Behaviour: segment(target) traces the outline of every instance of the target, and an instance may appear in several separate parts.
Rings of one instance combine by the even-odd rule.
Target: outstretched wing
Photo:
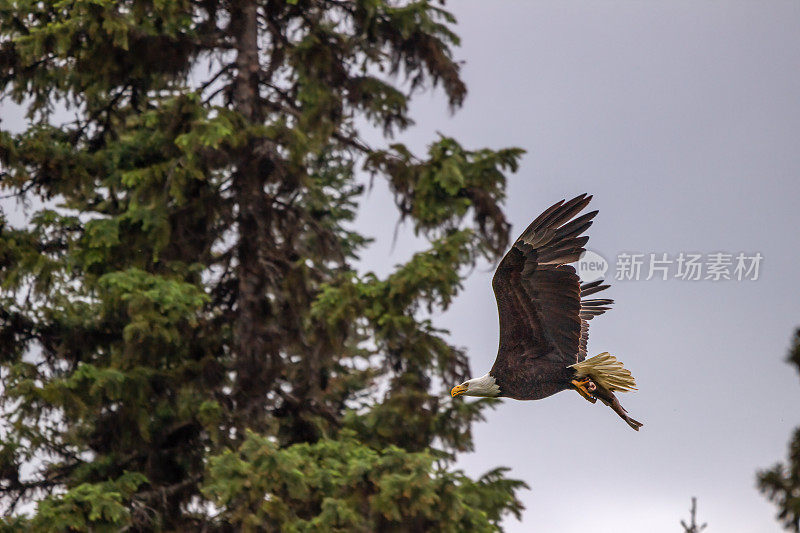
[[[544,357],[570,365],[584,359],[588,333],[588,320],[608,309],[609,300],[581,300],[581,296],[595,293],[605,288],[598,282],[581,285],[574,268],[567,264],[576,261],[584,251],[588,236],[581,236],[591,225],[597,210],[575,218],[590,202],[591,196],[583,194],[567,202],[562,200],[549,208],[533,221],[517,240],[501,262],[493,278],[493,287],[497,302],[500,321],[500,344],[497,358],[491,372],[494,376],[500,371],[514,369],[516,360],[523,356],[528,360]]]

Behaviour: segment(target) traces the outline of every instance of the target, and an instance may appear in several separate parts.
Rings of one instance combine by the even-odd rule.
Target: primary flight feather
[[[578,261],[589,238],[581,235],[591,226],[597,210],[577,216],[589,203],[592,197],[584,194],[569,201],[562,200],[546,210],[534,220],[520,236],[499,264],[492,283],[497,302],[500,325],[500,337],[497,357],[489,373],[456,386],[450,391],[453,397],[460,395],[506,397],[522,400],[538,400],[567,389],[574,389],[593,404],[598,399],[610,407],[634,429],[638,430],[643,425],[627,415],[614,393],[635,390],[635,382],[631,374],[615,357],[605,353],[586,359],[589,320],[609,309],[613,299],[587,298],[609,287],[600,280],[582,284],[571,262]]]

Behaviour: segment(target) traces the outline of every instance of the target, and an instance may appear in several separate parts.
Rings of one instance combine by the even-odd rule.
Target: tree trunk
[[[233,186],[237,208],[238,244],[237,248],[238,270],[238,286],[237,313],[234,326],[234,368],[236,372],[235,399],[238,414],[246,426],[257,428],[258,413],[263,412],[267,393],[276,375],[278,360],[268,328],[270,307],[266,297],[268,280],[275,270],[269,259],[269,250],[275,249],[270,229],[272,212],[263,189],[274,166],[268,155],[252,139],[243,149],[233,177]],[[249,122],[258,123],[263,121],[259,97],[259,79],[260,73],[257,6],[255,2],[244,0],[233,13],[231,24],[235,38],[237,75],[233,89],[233,102],[235,107]]]

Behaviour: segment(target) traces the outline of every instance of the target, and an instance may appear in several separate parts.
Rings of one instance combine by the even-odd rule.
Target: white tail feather
[[[589,377],[599,385],[613,392],[614,391],[626,392],[632,390],[637,390],[635,381],[630,372],[624,368],[623,364],[607,352],[605,352],[576,364],[570,366],[576,370],[578,377]]]

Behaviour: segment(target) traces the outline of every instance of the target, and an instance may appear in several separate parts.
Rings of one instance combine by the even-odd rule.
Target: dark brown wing
[[[500,320],[500,343],[497,358],[491,372],[495,377],[501,372],[513,372],[523,356],[526,361],[543,357],[569,365],[579,361],[582,342],[585,358],[585,338],[588,334],[587,319],[604,311],[605,299],[581,308],[581,285],[574,268],[566,263],[575,262],[584,251],[588,237],[580,235],[590,226],[597,210],[572,219],[590,203],[591,197],[584,194],[566,202],[562,200],[549,208],[528,226],[500,263],[493,279],[493,287],[497,301]],[[593,283],[587,290],[598,291],[599,283]]]

